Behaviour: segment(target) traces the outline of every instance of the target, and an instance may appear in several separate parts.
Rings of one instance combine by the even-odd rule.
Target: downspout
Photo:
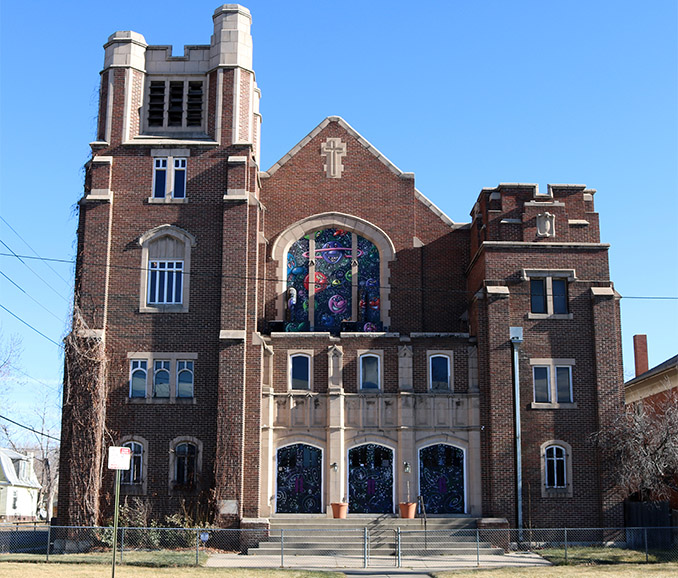
[[[522,461],[521,438],[521,424],[520,411],[521,407],[520,396],[519,363],[519,349],[520,345],[523,341],[523,331],[522,327],[510,327],[510,340],[512,345],[513,355],[513,369],[514,403],[515,441],[516,469],[516,495],[517,523],[519,535],[519,540],[522,541],[523,519],[522,494]]]

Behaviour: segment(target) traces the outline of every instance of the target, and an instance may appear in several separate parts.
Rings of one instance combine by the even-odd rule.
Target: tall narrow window
[[[121,483],[126,484],[141,484],[142,480],[143,450],[143,446],[137,442],[125,442],[123,446],[131,449],[132,453],[130,463],[130,470],[121,470]]]
[[[131,360],[130,369],[130,398],[142,398],[146,397],[147,385],[147,360]]]
[[[194,394],[193,392],[194,388],[194,370],[193,372],[194,365],[193,361],[177,361],[177,397],[182,398],[192,398]]]
[[[549,368],[548,366],[533,366],[534,390],[534,401],[538,403],[549,403],[551,400],[550,391]]]
[[[556,398],[559,403],[572,403],[572,395],[571,366],[556,366]]]
[[[183,261],[165,261],[153,260],[149,262],[149,275],[148,304],[182,304]]]
[[[298,354],[290,356],[290,383],[291,389],[298,390],[306,390],[310,389],[310,357],[305,354]]]
[[[380,359],[377,355],[365,354],[360,357],[360,383],[361,389],[380,389]]]
[[[568,314],[568,308],[567,281],[564,279],[552,279],[553,301],[553,314]]]
[[[167,187],[167,158],[154,158],[153,193],[153,198],[165,198]]]
[[[530,281],[531,299],[531,313],[547,313],[546,286],[546,281],[543,279],[533,279]]]
[[[429,357],[430,363],[430,387],[432,391],[444,391],[450,389],[450,358],[445,355],[433,355]]]
[[[565,488],[567,484],[567,474],[566,453],[564,448],[556,445],[546,447],[544,459],[545,463],[545,484],[546,488]]]
[[[153,397],[160,398],[166,398],[170,396],[170,362],[165,360],[155,360],[154,365],[153,392]]]
[[[179,485],[183,485],[187,486],[191,485],[195,482],[196,468],[196,446],[190,443],[180,443],[175,448],[175,482]]]
[[[174,177],[172,193],[173,198],[184,198],[186,191],[186,168],[187,162],[185,158],[174,158]]]

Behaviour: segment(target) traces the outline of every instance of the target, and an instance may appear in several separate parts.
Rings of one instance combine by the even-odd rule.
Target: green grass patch
[[[639,550],[611,547],[570,547],[567,552],[567,561],[564,548],[548,548],[534,551],[555,565],[597,565],[620,564],[641,564],[646,562],[646,556],[644,551]],[[648,562],[655,563],[678,561],[678,550],[673,551],[659,551],[649,550],[648,555]]]
[[[136,566],[156,568],[170,568],[196,566],[195,550],[177,551],[166,550],[144,551],[131,550],[123,552],[122,561],[119,553],[116,559],[116,565],[126,566]],[[86,564],[112,564],[112,555],[110,551],[64,554],[53,554],[49,556],[49,563]],[[45,555],[27,554],[1,554],[0,562],[45,562]],[[200,566],[206,562],[208,555],[201,551],[198,557]]]

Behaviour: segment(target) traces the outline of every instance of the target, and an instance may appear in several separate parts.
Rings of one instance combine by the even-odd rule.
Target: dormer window
[[[166,130],[173,131],[192,131],[199,132],[203,131],[204,113],[203,115],[204,99],[203,80],[156,79],[149,82],[147,87],[145,123],[148,131],[152,133]]]

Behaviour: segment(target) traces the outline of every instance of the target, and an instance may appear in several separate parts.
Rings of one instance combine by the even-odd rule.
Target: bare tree
[[[18,362],[21,352],[21,341],[19,337],[15,336],[11,336],[6,339],[0,330],[0,407],[5,415],[10,407],[7,397],[12,388],[12,382],[16,372],[15,368]],[[0,420],[0,443],[7,443],[12,449],[17,450],[17,446],[13,442],[13,432],[9,423],[4,420]]]
[[[635,494],[643,500],[666,500],[672,491],[678,491],[678,392],[674,389],[666,392],[659,403],[638,402],[627,406],[625,412],[618,417],[612,425],[595,434],[592,439],[596,444],[613,463],[615,482],[624,498]]]

